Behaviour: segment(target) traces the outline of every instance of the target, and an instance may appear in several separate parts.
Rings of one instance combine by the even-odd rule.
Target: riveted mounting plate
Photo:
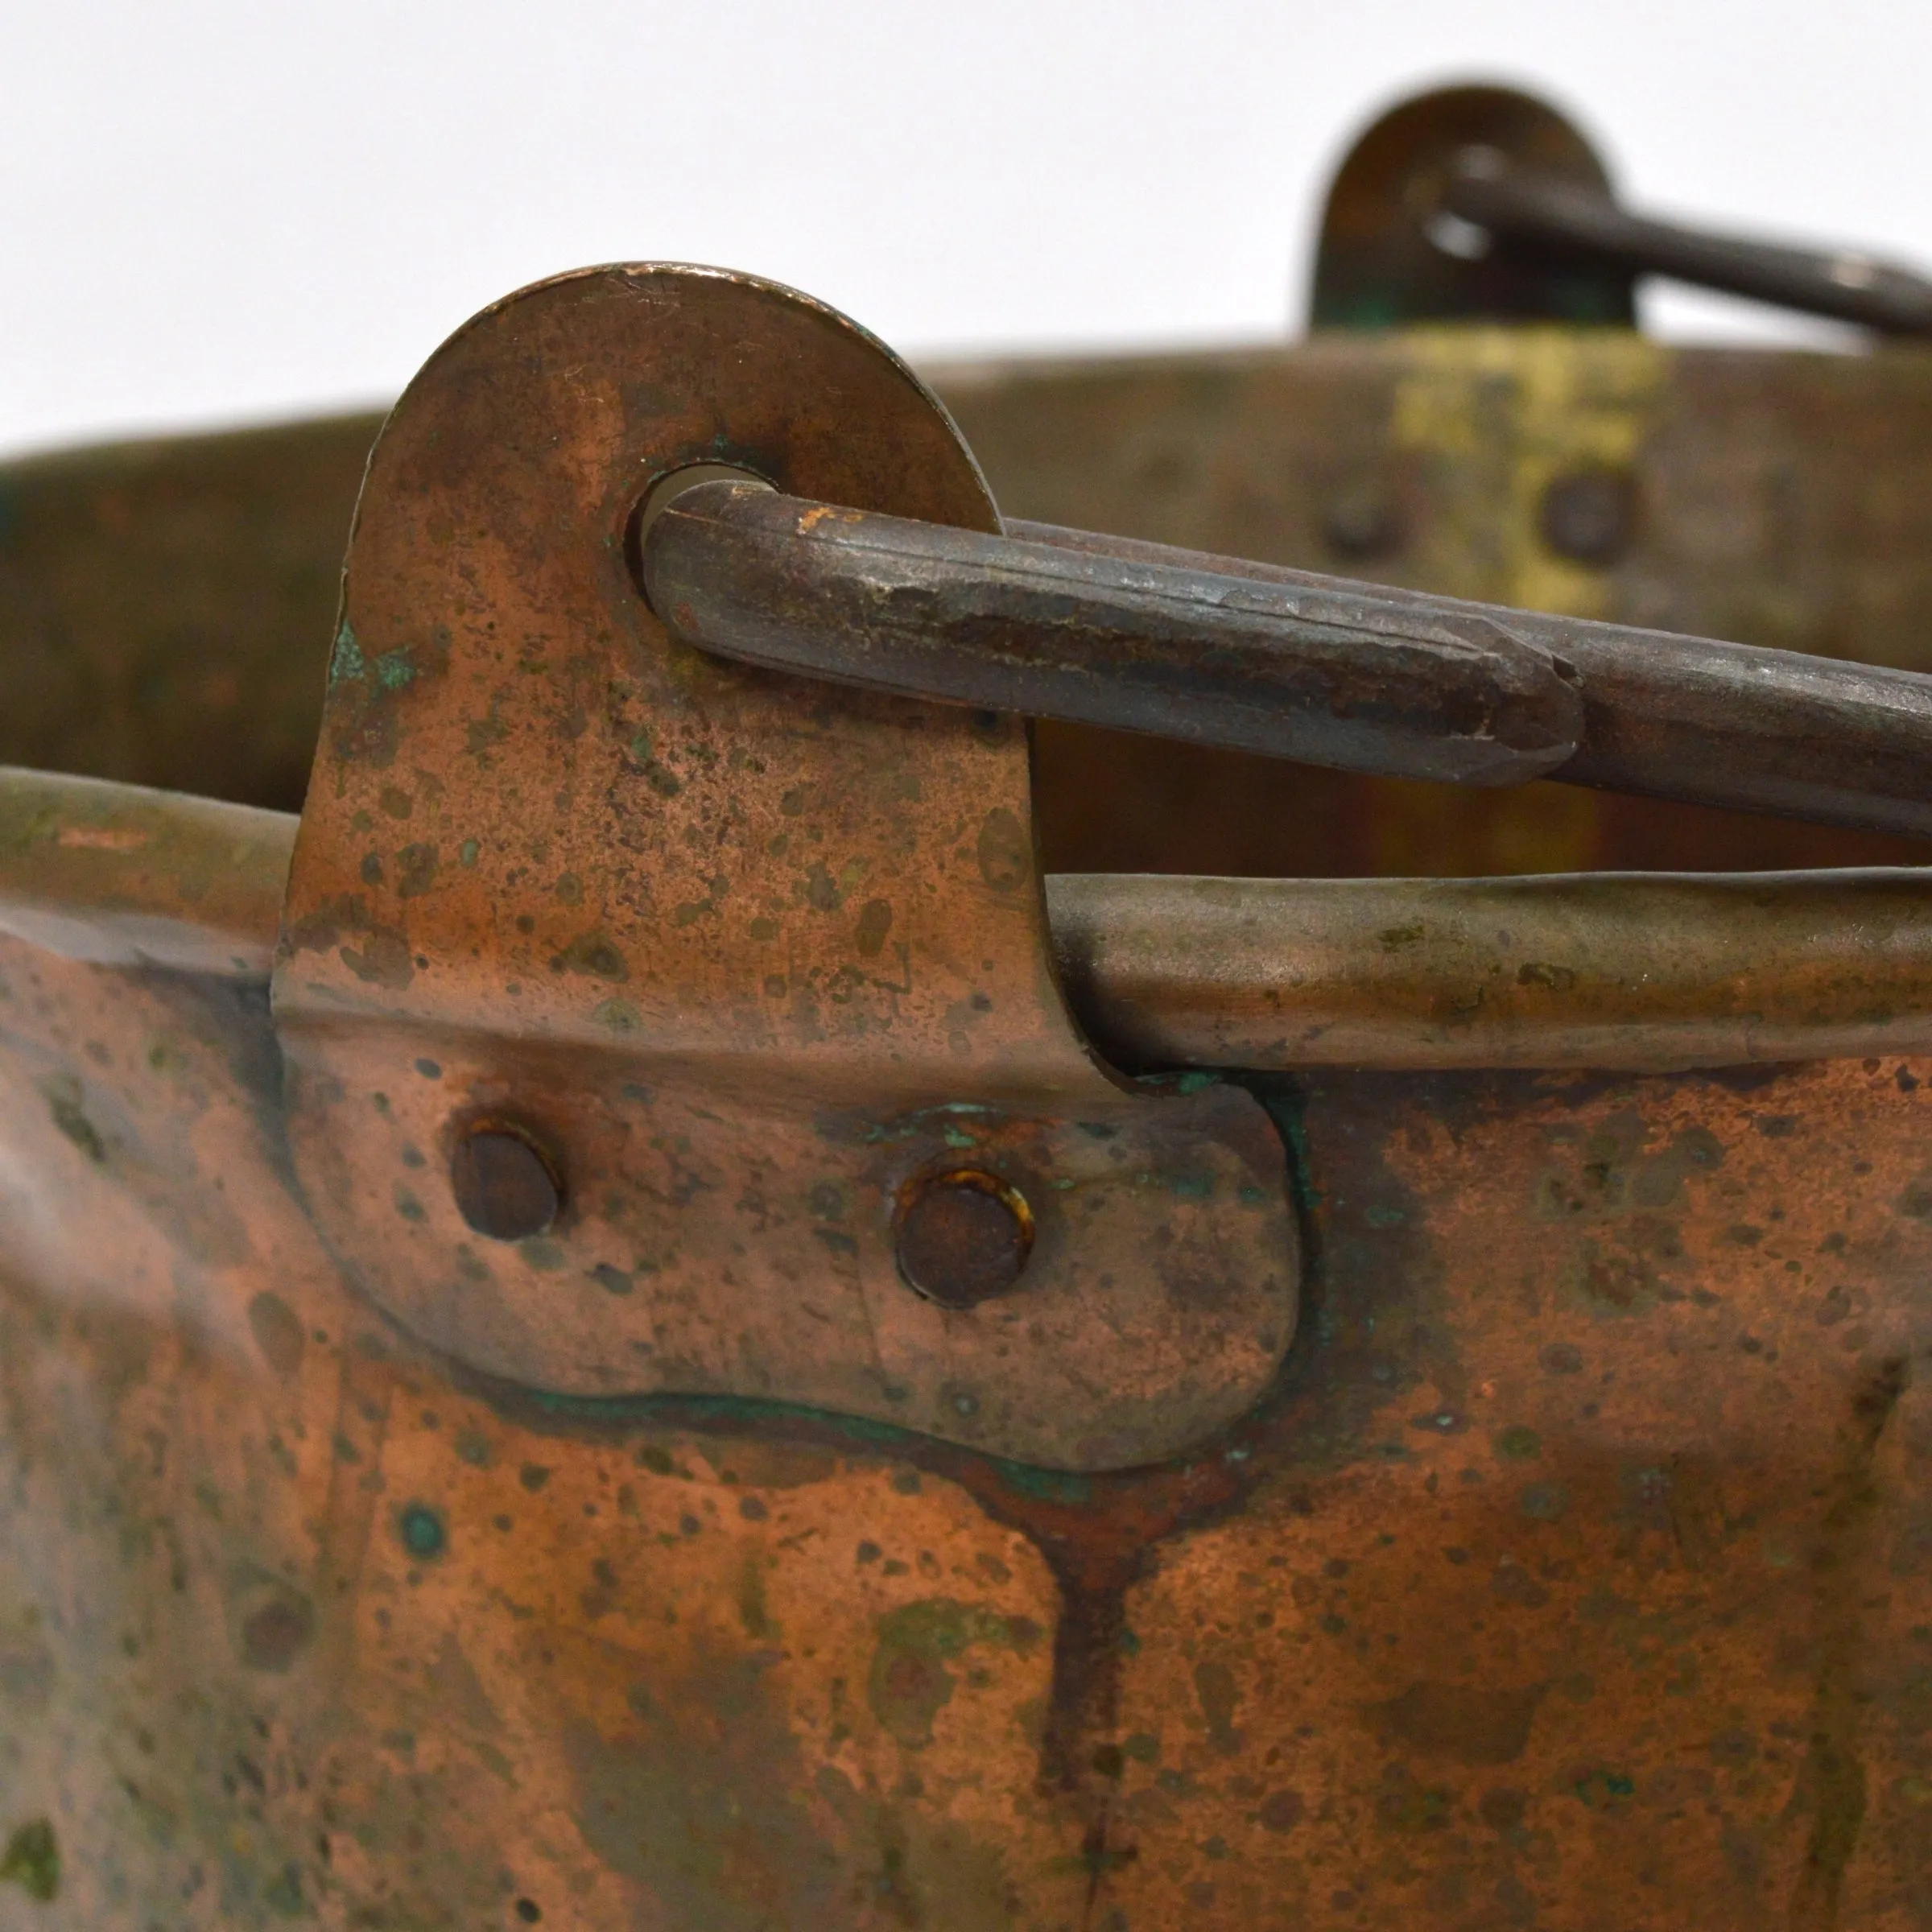
[[[400,401],[374,452],[354,529],[318,758],[299,836],[274,983],[296,1164],[324,1236],[366,1293],[406,1326],[470,1365],[528,1386],[599,1397],[670,1391],[786,1400],[889,1422],[1051,1467],[1114,1468],[1167,1455],[1250,1406],[1271,1377],[1294,1327],[1298,1253],[1281,1141],[1253,1098],[1228,1086],[1135,1087],[1102,1067],[1076,1034],[1056,986],[1033,848],[1026,735],[1020,720],[827,687],[715,661],[671,639],[638,592],[626,555],[634,518],[654,481],[691,463],[736,464],[796,495],[983,529],[999,527],[986,488],[943,411],[897,359],[844,319],[786,290],[715,271],[647,266],[595,270],[536,287],[486,311],[446,344]],[[962,1308],[910,1289],[894,1261],[895,1218],[921,1178],[968,1168],[1025,1199],[1032,1245],[1011,1287]],[[462,1216],[449,1177],[456,1147],[477,1126],[524,1135],[555,1170],[562,1203],[550,1226],[515,1241],[485,1239]]]
[[[1444,186],[1460,155],[1484,149],[1542,177],[1607,194],[1611,183],[1604,163],[1582,131],[1545,101],[1509,88],[1459,85],[1426,92],[1397,104],[1360,134],[1330,184],[1314,274],[1311,318],[1313,327],[1381,329],[1424,321],[1545,321],[1633,328],[1636,321],[1632,271],[1551,251],[1493,247],[1480,232],[1441,213]]]

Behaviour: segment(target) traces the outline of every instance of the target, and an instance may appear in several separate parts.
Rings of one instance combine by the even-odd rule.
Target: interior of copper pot
[[[994,365],[930,371],[1008,514],[1491,600],[1932,671],[1932,355],[1897,350],[1861,357],[1661,349],[1627,330],[1444,328],[1320,336],[1296,349],[1087,362]],[[0,466],[0,761],[299,811],[311,765],[342,555],[365,458],[382,419],[372,413],[262,430],[60,452]],[[1593,869],[1736,869],[1928,862],[1922,843],[1542,784],[1496,792],[1379,780],[1047,723],[1038,729],[1035,796],[1047,870],[1179,872],[1260,877],[1459,875]]]

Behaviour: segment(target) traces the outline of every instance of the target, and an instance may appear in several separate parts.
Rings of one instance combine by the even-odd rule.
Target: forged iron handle
[[[1579,257],[1635,273],[1649,273],[1901,336],[1932,335],[1932,280],[1852,250],[1812,250],[1719,233],[1635,214],[1603,192],[1511,167],[1498,150],[1477,146],[1462,151],[1444,188],[1441,208],[1451,217],[1480,229],[1506,250],[1532,249]]]
[[[643,576],[653,608],[687,642],[769,667],[990,709],[1067,719],[1348,769],[1484,786],[1511,784],[1544,774],[1574,756],[1583,717],[1569,667],[1487,612],[1400,605],[1365,585],[1287,586],[1216,571],[1217,559],[1148,562],[804,502],[752,485],[715,481],[694,483],[652,516],[642,548]]]
[[[1550,777],[1579,786],[1909,836],[1932,836],[1932,675],[1905,670],[1454,599],[1409,588],[1375,586],[1377,599],[1397,605],[1484,613],[1501,619],[1524,641],[1542,646],[1579,673],[1585,724],[1576,753]],[[1344,587],[1350,580],[1268,564],[1208,555],[1152,543],[1015,521],[1010,535],[1097,555],[1215,568],[1265,581],[1317,588]]]
[[[1125,539],[1026,524],[997,536],[786,497],[757,485],[695,482],[654,509],[640,550],[640,576],[654,609],[687,642],[762,666],[910,695],[1255,751],[1334,767],[1473,784],[1512,784],[1537,777],[1907,836],[1932,836],[1932,675],[1475,604]]]

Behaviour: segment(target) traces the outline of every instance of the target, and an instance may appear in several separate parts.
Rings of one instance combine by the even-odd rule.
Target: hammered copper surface
[[[1888,1059],[1725,1080],[1314,1077],[1276,1100],[1306,1163],[1313,1299],[1279,1389],[1262,1414],[1190,1459],[1129,1476],[1055,1477],[904,1436],[741,1403],[542,1402],[451,1373],[345,1291],[288,1183],[275,1035],[258,994],[202,977],[96,967],[0,941],[6,1231],[0,1606],[0,1922],[11,1927],[1909,1927],[1932,1922],[1932,1526],[1922,1475],[1932,1186],[1924,1153],[1927,1063]]]
[[[201,972],[92,963],[0,938],[0,1926],[27,1932],[201,1928],[928,1928],[1123,1932],[1160,1928],[1909,1928],[1932,1925],[1932,1526],[1923,1476],[1932,1227],[1926,1063],[1889,1056],[1686,1077],[1310,1075],[1264,1087],[1294,1153],[1308,1251],[1305,1319],[1261,1409],[1188,1456],[1113,1476],[1055,1475],[905,1434],[737,1400],[536,1398],[422,1350],[344,1285],[293,1180],[275,1026],[221,934]],[[1292,356],[948,384],[1013,510],[1329,568],[1323,507],[1361,476],[1414,477],[1401,547],[1373,567],[1491,598],[1540,582],[1545,604],[1906,663],[1926,634],[1927,397],[1921,362],[1676,356],[1642,435],[1642,532],[1615,571],[1558,578],[1528,545],[1548,474],[1629,427],[1630,386],[1587,436],[1554,378],[1629,356],[1522,343],[1384,343]],[[1448,818],[1439,793],[1328,794],[1128,761],[1119,741],[1096,746],[1116,816],[1071,788],[1054,807],[1068,849],[1216,852],[1210,870],[1489,869],[1606,861],[1761,865],[1882,857],[1877,840],[1599,800],[1574,821],[1534,795],[1489,819]],[[236,733],[170,737],[187,710],[141,709],[110,619],[138,521],[64,602],[35,544],[6,553],[8,649],[43,653],[72,609],[111,699],[93,737],[64,712],[6,754],[248,795],[256,776]],[[190,931],[171,874],[157,866],[131,904]],[[147,578],[155,621],[199,567]],[[310,635],[319,679],[324,636],[264,625],[265,658]]]

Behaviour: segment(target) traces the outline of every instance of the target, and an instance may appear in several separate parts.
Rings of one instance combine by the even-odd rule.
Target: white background
[[[0,449],[153,427],[255,419],[386,398],[469,312],[529,279],[591,261],[658,257],[749,267],[813,291],[912,353],[1269,340],[1299,326],[1319,200],[1341,148],[1380,106],[1422,84],[1498,78],[1548,93],[1604,144],[1628,199],[1765,231],[1847,242],[1932,266],[1932,6],[1916,0],[0,0]],[[1777,332],[1761,311],[1666,293],[1645,312],[1664,334]]]

